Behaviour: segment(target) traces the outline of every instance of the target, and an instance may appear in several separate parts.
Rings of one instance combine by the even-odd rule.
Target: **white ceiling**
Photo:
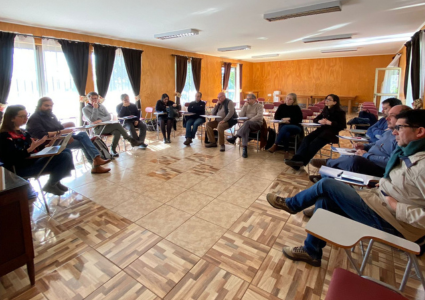
[[[269,61],[327,57],[395,54],[415,31],[419,29],[425,20],[425,4],[425,0],[342,0],[342,12],[336,12],[273,22],[269,22],[263,19],[263,13],[328,1],[306,0],[157,0],[88,0],[55,0],[0,0],[0,21],[17,23],[100,36],[204,54],[253,61]],[[334,35],[354,32],[353,40],[312,43],[306,45],[299,39],[315,35],[319,36]],[[161,41],[153,38],[154,34],[167,32],[191,28],[200,29],[200,35]],[[321,54],[320,49],[355,47],[361,48],[356,52]],[[230,47],[240,45],[251,45],[251,50],[220,53],[216,49],[220,47]],[[278,58],[251,59],[251,56],[280,53]],[[416,4],[420,5],[408,8],[403,7]]]

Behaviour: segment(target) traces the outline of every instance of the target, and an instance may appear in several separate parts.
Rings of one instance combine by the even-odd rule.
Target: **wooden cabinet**
[[[31,284],[35,284],[34,265],[34,254],[28,201],[27,196],[28,182],[0,166],[0,277],[26,264]]]

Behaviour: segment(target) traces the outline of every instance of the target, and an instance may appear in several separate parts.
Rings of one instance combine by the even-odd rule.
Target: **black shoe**
[[[44,191],[48,193],[50,193],[59,196],[61,196],[65,193],[56,185],[58,184],[52,184],[48,183],[41,189]]]
[[[280,197],[275,194],[271,193],[268,193],[266,197],[267,200],[272,207],[283,210],[291,214],[296,214],[296,212],[289,208],[286,203],[286,198],[284,198]]]
[[[247,150],[247,146],[244,146],[243,149],[242,156],[243,158],[247,158],[248,157]]]
[[[168,139],[167,138],[166,143],[171,143],[171,141],[172,140]]]
[[[139,146],[139,148],[144,150],[149,146],[147,144],[143,143]]]
[[[207,143],[209,144],[205,144],[205,146],[206,148],[210,148],[217,147],[217,144],[215,143]]]
[[[192,138],[186,138],[185,143],[184,141],[184,145],[188,146],[189,145],[192,143]]]
[[[59,189],[65,192],[68,191],[68,188],[59,182],[55,185],[59,188]]]
[[[299,161],[294,161],[289,159],[285,159],[285,164],[291,167],[295,170],[300,170],[300,167],[303,166],[303,162]]]
[[[227,138],[227,141],[232,144],[235,144],[237,137],[235,136],[231,136],[233,137]]]
[[[111,152],[110,153],[112,157],[119,157],[119,153],[117,152],[115,152],[117,151],[111,148]]]
[[[132,147],[140,146],[142,143],[142,142],[137,140],[133,138],[129,138],[128,140],[130,143]]]
[[[166,138],[164,138],[164,143],[167,143],[168,142]]]

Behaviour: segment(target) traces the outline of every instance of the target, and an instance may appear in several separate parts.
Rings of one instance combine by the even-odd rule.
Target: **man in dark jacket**
[[[195,97],[195,101],[191,102],[188,107],[188,112],[195,114],[193,115],[184,117],[186,118],[185,126],[186,124],[186,141],[183,143],[186,145],[191,145],[192,141],[196,136],[197,128],[205,122],[205,118],[200,116],[205,114],[205,102],[201,100],[202,96],[202,92],[197,92]]]
[[[384,116],[383,118],[382,118],[368,129],[366,134],[370,139],[372,143],[376,142],[381,138],[388,127],[386,118],[387,118],[389,110],[395,106],[400,105],[402,105],[402,101],[396,98],[388,98],[382,102],[382,112]]]
[[[123,127],[129,130],[132,138],[142,143],[138,148],[145,149],[148,145],[144,143],[146,135],[146,125],[140,121],[140,111],[135,104],[130,103],[129,96],[126,94],[122,94],[121,99],[122,103],[118,105],[116,109],[118,118],[124,118],[119,121],[123,123]],[[140,129],[139,130],[139,136],[137,135],[136,128]]]

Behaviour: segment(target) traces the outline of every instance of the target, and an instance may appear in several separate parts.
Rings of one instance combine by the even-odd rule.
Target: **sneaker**
[[[48,183],[41,189],[44,191],[48,193],[50,193],[58,196],[62,196],[65,192],[59,189],[59,188],[56,183],[55,185]]]
[[[65,192],[68,191],[68,188],[62,184],[60,183],[62,182],[59,182],[56,184],[59,189]]]
[[[208,148],[217,147],[217,144],[215,143],[209,143],[204,145],[206,146],[204,147]]]
[[[315,210],[315,206],[312,206],[308,208],[303,210],[304,217],[305,215],[306,217],[311,218],[313,215]]]
[[[321,265],[321,260],[315,259],[314,259],[305,251],[303,246],[295,247],[284,246],[282,250],[283,254],[289,259],[295,261],[302,261],[315,267],[320,267]]]
[[[320,175],[309,175],[309,180],[313,183],[315,184],[316,183],[322,179],[322,176]]]
[[[225,152],[225,145],[221,145],[220,148],[220,152]]]
[[[313,167],[320,169],[322,166],[326,166],[327,159],[312,159],[310,163]]]
[[[272,207],[283,210],[291,214],[296,214],[296,212],[289,208],[286,204],[286,198],[284,198],[280,197],[275,194],[269,193],[266,197],[267,200]]]

